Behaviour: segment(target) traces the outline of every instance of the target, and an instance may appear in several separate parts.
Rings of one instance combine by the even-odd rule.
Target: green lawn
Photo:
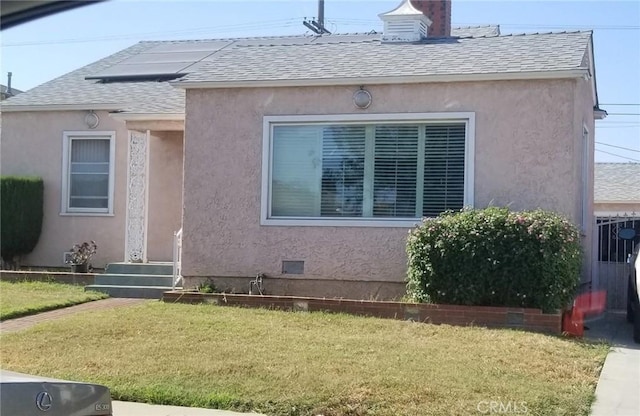
[[[486,410],[489,401],[516,404],[532,415],[588,415],[599,373],[609,346],[519,331],[434,325],[333,314],[288,312],[199,305],[171,304],[149,302],[137,306],[87,313],[45,323],[28,330],[2,335],[0,366],[7,369],[56,377],[101,383],[109,386],[115,399],[190,406],[226,408],[243,411],[252,410],[272,415],[466,415]]]
[[[15,283],[0,281],[0,320],[4,320],[32,314],[104,298],[108,296],[104,294],[95,292],[85,292],[82,286],[71,285],[45,282],[17,282]]]

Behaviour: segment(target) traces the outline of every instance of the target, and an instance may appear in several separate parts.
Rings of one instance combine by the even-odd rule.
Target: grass
[[[37,281],[31,282],[10,282],[0,281],[0,321],[38,313],[50,310],[82,303],[107,297],[107,295],[96,292],[85,292],[82,286]]]
[[[599,373],[609,346],[519,331],[423,324],[334,314],[286,312],[201,305],[168,304],[149,302],[136,306],[83,314],[41,324],[28,330],[2,335],[0,367],[12,370],[104,384],[110,387],[114,399],[189,406],[221,408],[243,411],[253,410],[271,415],[457,415],[478,414],[489,401],[524,405],[530,415],[588,415]]]

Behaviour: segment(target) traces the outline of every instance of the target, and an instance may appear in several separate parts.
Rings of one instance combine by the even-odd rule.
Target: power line
[[[533,23],[500,23],[499,26],[523,27],[526,28],[530,27],[534,28],[553,29],[557,28],[560,29],[582,29],[580,28],[588,29],[611,30],[640,30],[640,25],[559,25],[553,25]],[[333,18],[332,20],[337,22],[349,24],[350,23],[355,24],[380,23],[379,20],[371,19],[345,18]],[[474,22],[476,23],[453,22],[451,27],[464,26],[487,26],[487,22],[481,23]]]
[[[636,159],[620,155],[602,150],[598,149],[595,149],[596,152],[599,152],[607,154],[621,158],[626,159],[631,161],[640,162],[640,159]]]
[[[141,33],[136,33],[88,38],[71,38],[56,40],[34,41],[3,44],[4,47],[29,46],[97,42],[122,40],[146,38],[156,36],[161,36],[197,34],[202,32],[215,34],[221,32],[248,31],[254,29],[261,29],[277,27],[290,27],[298,25],[301,17],[284,19],[269,21],[261,21],[249,22],[231,25],[212,27],[204,27],[172,31],[161,31]],[[380,21],[371,19],[334,18],[329,20],[332,22],[339,23],[346,26],[355,25],[361,26],[365,24],[380,24]],[[501,26],[526,27],[531,27],[543,29],[554,28],[564,29],[577,28],[588,28],[588,26],[557,25],[555,26],[532,24],[501,24]],[[594,26],[590,28],[629,30],[633,30],[640,29],[640,26],[622,26],[598,27]],[[487,26],[486,24],[470,23],[458,23],[457,26]],[[640,105],[640,104],[619,104],[622,105]],[[604,105],[619,105],[617,104],[601,104]]]
[[[588,24],[584,25],[551,25],[547,24],[527,23],[500,23],[500,27],[506,26],[517,27],[531,27],[543,29],[567,29],[608,30],[639,30],[640,26],[633,25],[623,26],[617,26],[611,25],[607,26],[591,25]],[[473,26],[478,26],[478,23],[467,23],[464,25]]]
[[[596,141],[595,144],[597,144],[612,147],[620,149],[629,151],[636,152],[640,153],[640,150],[633,149],[624,147],[618,146]]]
[[[501,28],[505,26],[525,28],[530,28],[528,27],[543,29],[576,29],[621,30],[640,30],[640,25],[623,25],[619,26],[611,25],[563,25],[554,25],[530,23],[500,23],[499,25]],[[472,26],[483,25],[476,23],[462,23],[464,24],[457,23],[459,25],[463,25]]]
[[[290,19],[282,19],[269,21],[251,22],[230,25],[211,27],[203,27],[171,31],[161,31],[105,36],[89,38],[71,38],[56,40],[49,40],[25,42],[11,43],[3,44],[2,47],[29,46],[57,44],[80,43],[108,41],[136,39],[158,36],[185,35],[203,33],[212,33],[240,31],[278,27],[293,26],[298,26],[300,18],[292,18]]]

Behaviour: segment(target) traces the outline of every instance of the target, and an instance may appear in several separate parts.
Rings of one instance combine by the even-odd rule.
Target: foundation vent
[[[304,274],[304,261],[283,261],[282,264],[282,274]]]

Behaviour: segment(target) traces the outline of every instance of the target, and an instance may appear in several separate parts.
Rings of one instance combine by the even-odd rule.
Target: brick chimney
[[[451,37],[451,0],[411,0],[412,5],[423,13],[432,23],[428,28],[428,37]]]

